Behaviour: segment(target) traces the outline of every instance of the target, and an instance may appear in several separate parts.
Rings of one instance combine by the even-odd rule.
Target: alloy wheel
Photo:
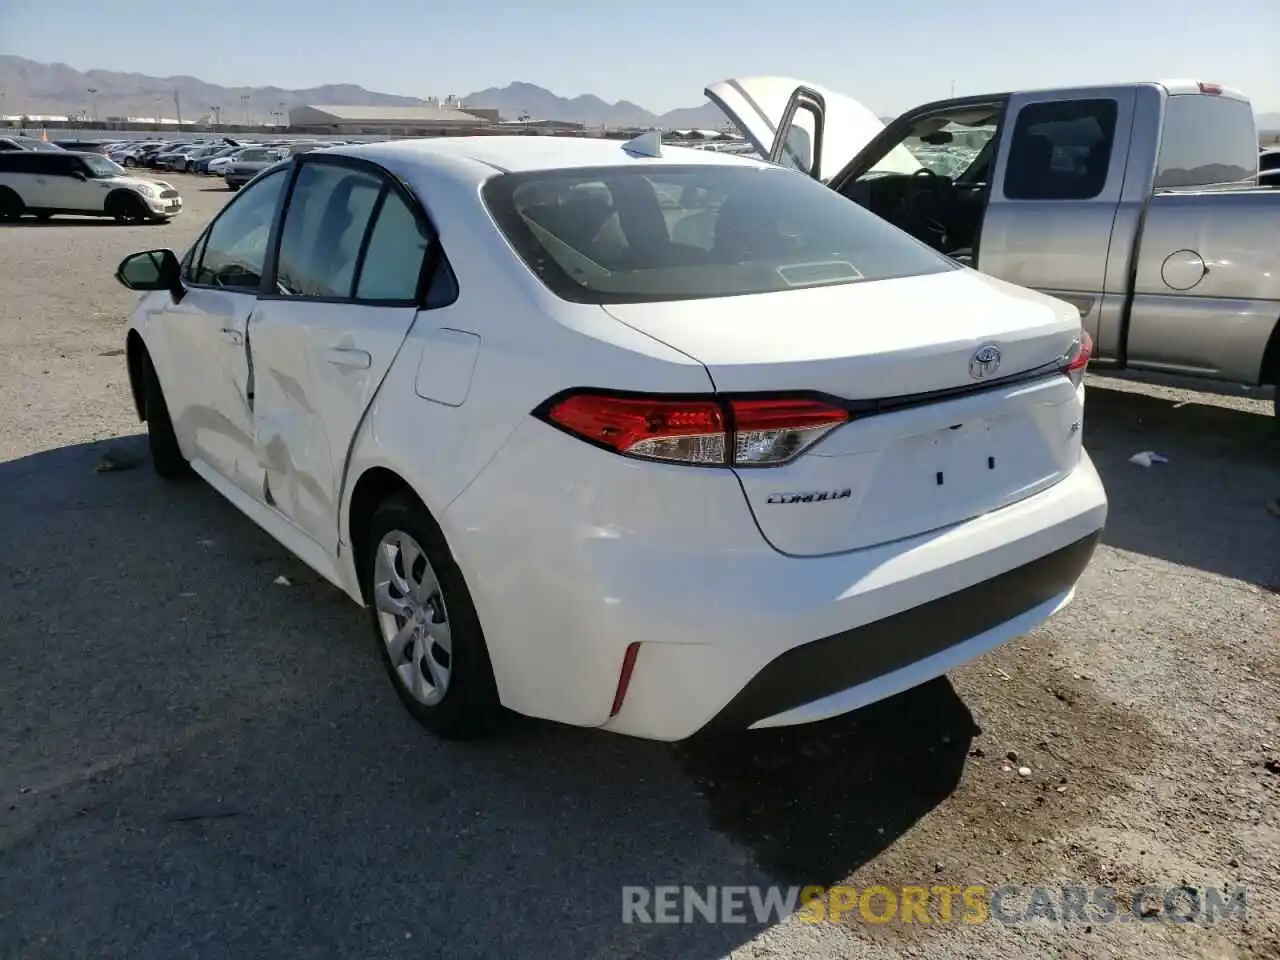
[[[373,595],[380,632],[399,681],[414,700],[428,707],[438,704],[448,691],[452,668],[452,634],[440,582],[424,550],[412,536],[400,530],[391,530],[379,542],[374,564]]]

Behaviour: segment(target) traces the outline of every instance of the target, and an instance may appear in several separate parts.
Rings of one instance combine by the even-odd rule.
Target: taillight
[[[616,395],[586,390],[556,398],[534,413],[542,419],[579,438],[621,454],[651,460],[711,466],[776,466],[792,461],[835,428],[849,420],[848,411],[829,403],[804,397],[734,399],[710,396],[687,398],[640,395]]]
[[[1079,386],[1082,380],[1093,351],[1093,342],[1089,333],[1082,330],[1080,338],[1076,341],[1064,359],[1063,373],[1069,377],[1075,385]]]
[[[1223,91],[1222,85],[1215,83],[1200,82],[1198,85],[1199,90],[1202,94],[1215,95],[1221,95]]]

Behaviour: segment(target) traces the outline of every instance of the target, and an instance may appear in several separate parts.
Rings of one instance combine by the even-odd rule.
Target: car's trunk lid
[[[1034,494],[1065,477],[1079,460],[1081,406],[1075,385],[1057,369],[1080,332],[1078,313],[1068,305],[969,271],[951,271],[930,276],[712,300],[607,306],[613,316],[704,363],[720,393],[814,393],[836,398],[849,408],[853,419],[794,461],[782,466],[736,469],[763,536],[779,551],[800,556],[834,553],[899,539],[960,522]]]

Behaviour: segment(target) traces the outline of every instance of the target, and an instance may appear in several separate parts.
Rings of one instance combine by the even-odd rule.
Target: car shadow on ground
[[[68,216],[54,218],[47,220],[37,220],[28,216],[16,221],[6,221],[0,222],[0,228],[44,228],[67,227],[125,227],[143,225],[135,222],[126,222],[118,221],[108,217],[79,217]]]
[[[1083,440],[1103,479],[1110,503],[1104,542],[1111,546],[1273,589],[1280,589],[1280,524],[1266,514],[1266,501],[1280,495],[1280,425],[1272,415],[1203,402],[1183,402],[1131,391],[1096,377],[1089,386]],[[1130,462],[1129,457],[1148,450],[1169,458],[1146,469]]]
[[[900,836],[956,788],[975,729],[971,714],[945,679],[827,724],[671,746],[518,719],[491,742],[448,745],[428,737],[403,712],[381,671],[363,613],[198,481],[168,486],[151,475],[143,437],[52,450],[0,465],[0,528],[13,548],[0,557],[0,736],[6,759],[0,767],[1,954],[175,956],[197,939],[225,957],[296,955],[717,958],[765,928],[758,924],[623,924],[623,887],[660,885],[829,884],[846,877]]]

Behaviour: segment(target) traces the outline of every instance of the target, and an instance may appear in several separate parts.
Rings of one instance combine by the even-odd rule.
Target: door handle
[[[358,369],[369,369],[372,362],[371,354],[363,350],[343,347],[330,347],[325,354],[328,362],[336,366],[347,367]]]
[[[222,328],[220,331],[221,336],[232,344],[238,346],[243,345],[243,335],[239,330],[232,328]]]

